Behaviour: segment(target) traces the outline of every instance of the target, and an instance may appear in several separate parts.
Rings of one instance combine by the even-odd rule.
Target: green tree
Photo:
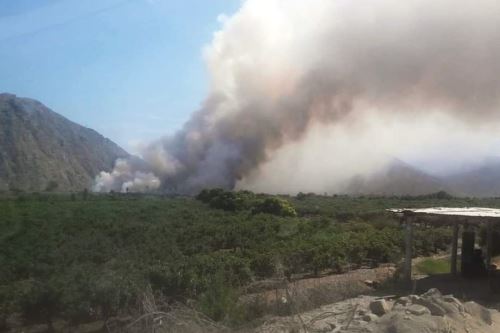
[[[295,210],[289,202],[283,199],[274,197],[270,197],[265,199],[259,203],[254,207],[252,211],[254,214],[263,213],[286,217],[294,217],[298,215]]]

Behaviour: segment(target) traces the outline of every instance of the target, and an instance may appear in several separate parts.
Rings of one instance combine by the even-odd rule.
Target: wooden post
[[[457,256],[458,244],[459,226],[456,222],[453,227],[452,251],[451,254],[451,274],[455,276],[457,275]]]
[[[412,276],[412,263],[413,247],[412,249],[413,243],[413,227],[411,218],[406,218],[405,221],[405,259],[404,268],[405,278],[405,282],[407,282],[409,286],[411,286]]]

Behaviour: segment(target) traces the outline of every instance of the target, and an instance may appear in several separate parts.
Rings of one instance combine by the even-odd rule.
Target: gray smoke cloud
[[[367,109],[384,117],[393,114],[419,115],[420,119],[433,112],[445,113],[468,124],[482,124],[498,116],[500,100],[500,2],[492,0],[467,1],[463,0],[374,0],[368,1],[334,0],[247,0],[233,16],[224,19],[223,28],[215,33],[212,41],[205,51],[205,57],[210,76],[210,92],[202,106],[176,134],[153,142],[140,151],[146,165],[137,166],[127,161],[120,161],[111,173],[103,172],[96,177],[95,191],[132,189],[136,191],[159,189],[191,194],[204,187],[218,187],[233,188],[248,181],[248,176],[253,175],[283,147],[301,141],[319,124],[349,124],[363,118]]]

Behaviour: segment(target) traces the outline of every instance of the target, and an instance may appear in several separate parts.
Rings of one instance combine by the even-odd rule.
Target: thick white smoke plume
[[[333,133],[351,133],[351,138],[360,137],[366,139],[355,147],[349,147],[349,136],[340,136],[338,141],[346,143],[345,150],[368,152],[371,146],[377,146],[377,131],[384,128],[380,121],[365,132],[366,119],[400,119],[414,122],[415,127],[433,117],[443,117],[472,126],[478,126],[496,118],[500,103],[500,2],[495,0],[466,1],[462,0],[246,0],[236,14],[224,21],[222,29],[216,33],[205,54],[211,80],[211,91],[203,105],[177,134],[152,143],[141,152],[147,166],[120,161],[112,173],[101,173],[96,179],[96,190],[149,190],[157,188],[187,193],[192,193],[203,187],[252,187],[252,183],[276,153],[307,139],[319,128],[326,132],[330,124]],[[316,151],[321,142],[316,138],[308,147]],[[287,167],[292,168],[301,157],[288,153],[289,158],[296,161]],[[358,169],[363,170],[381,164],[376,161]],[[353,157],[350,165],[359,165],[359,160]],[[331,158],[350,160],[347,156],[337,156]],[[392,141],[385,138],[379,145]],[[440,133],[437,126],[431,133]],[[323,150],[323,155],[331,153]]]
[[[116,160],[114,170],[110,173],[106,172],[102,172],[96,177],[98,180],[94,186],[94,191],[101,192],[106,192],[112,190],[123,192],[145,192],[158,189],[160,187],[161,183],[160,179],[151,172],[143,171],[149,167],[146,164],[137,159],[120,159]]]

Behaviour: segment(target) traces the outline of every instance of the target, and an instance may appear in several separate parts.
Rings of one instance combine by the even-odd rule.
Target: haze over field
[[[202,105],[180,131],[144,146],[140,152],[147,166],[120,159],[112,173],[103,172],[96,178],[95,191],[143,191],[158,188],[191,194],[204,187],[245,188],[267,192],[324,191],[339,191],[352,176],[374,174],[385,168],[394,156],[419,163],[438,173],[449,173],[491,154],[495,147],[500,97],[500,29],[499,25],[500,3],[490,0],[476,2],[444,0],[440,1],[416,0],[404,1],[384,0],[359,2],[322,0],[303,1],[247,0],[233,16],[220,18],[223,24],[203,53],[210,76],[210,91]]]

